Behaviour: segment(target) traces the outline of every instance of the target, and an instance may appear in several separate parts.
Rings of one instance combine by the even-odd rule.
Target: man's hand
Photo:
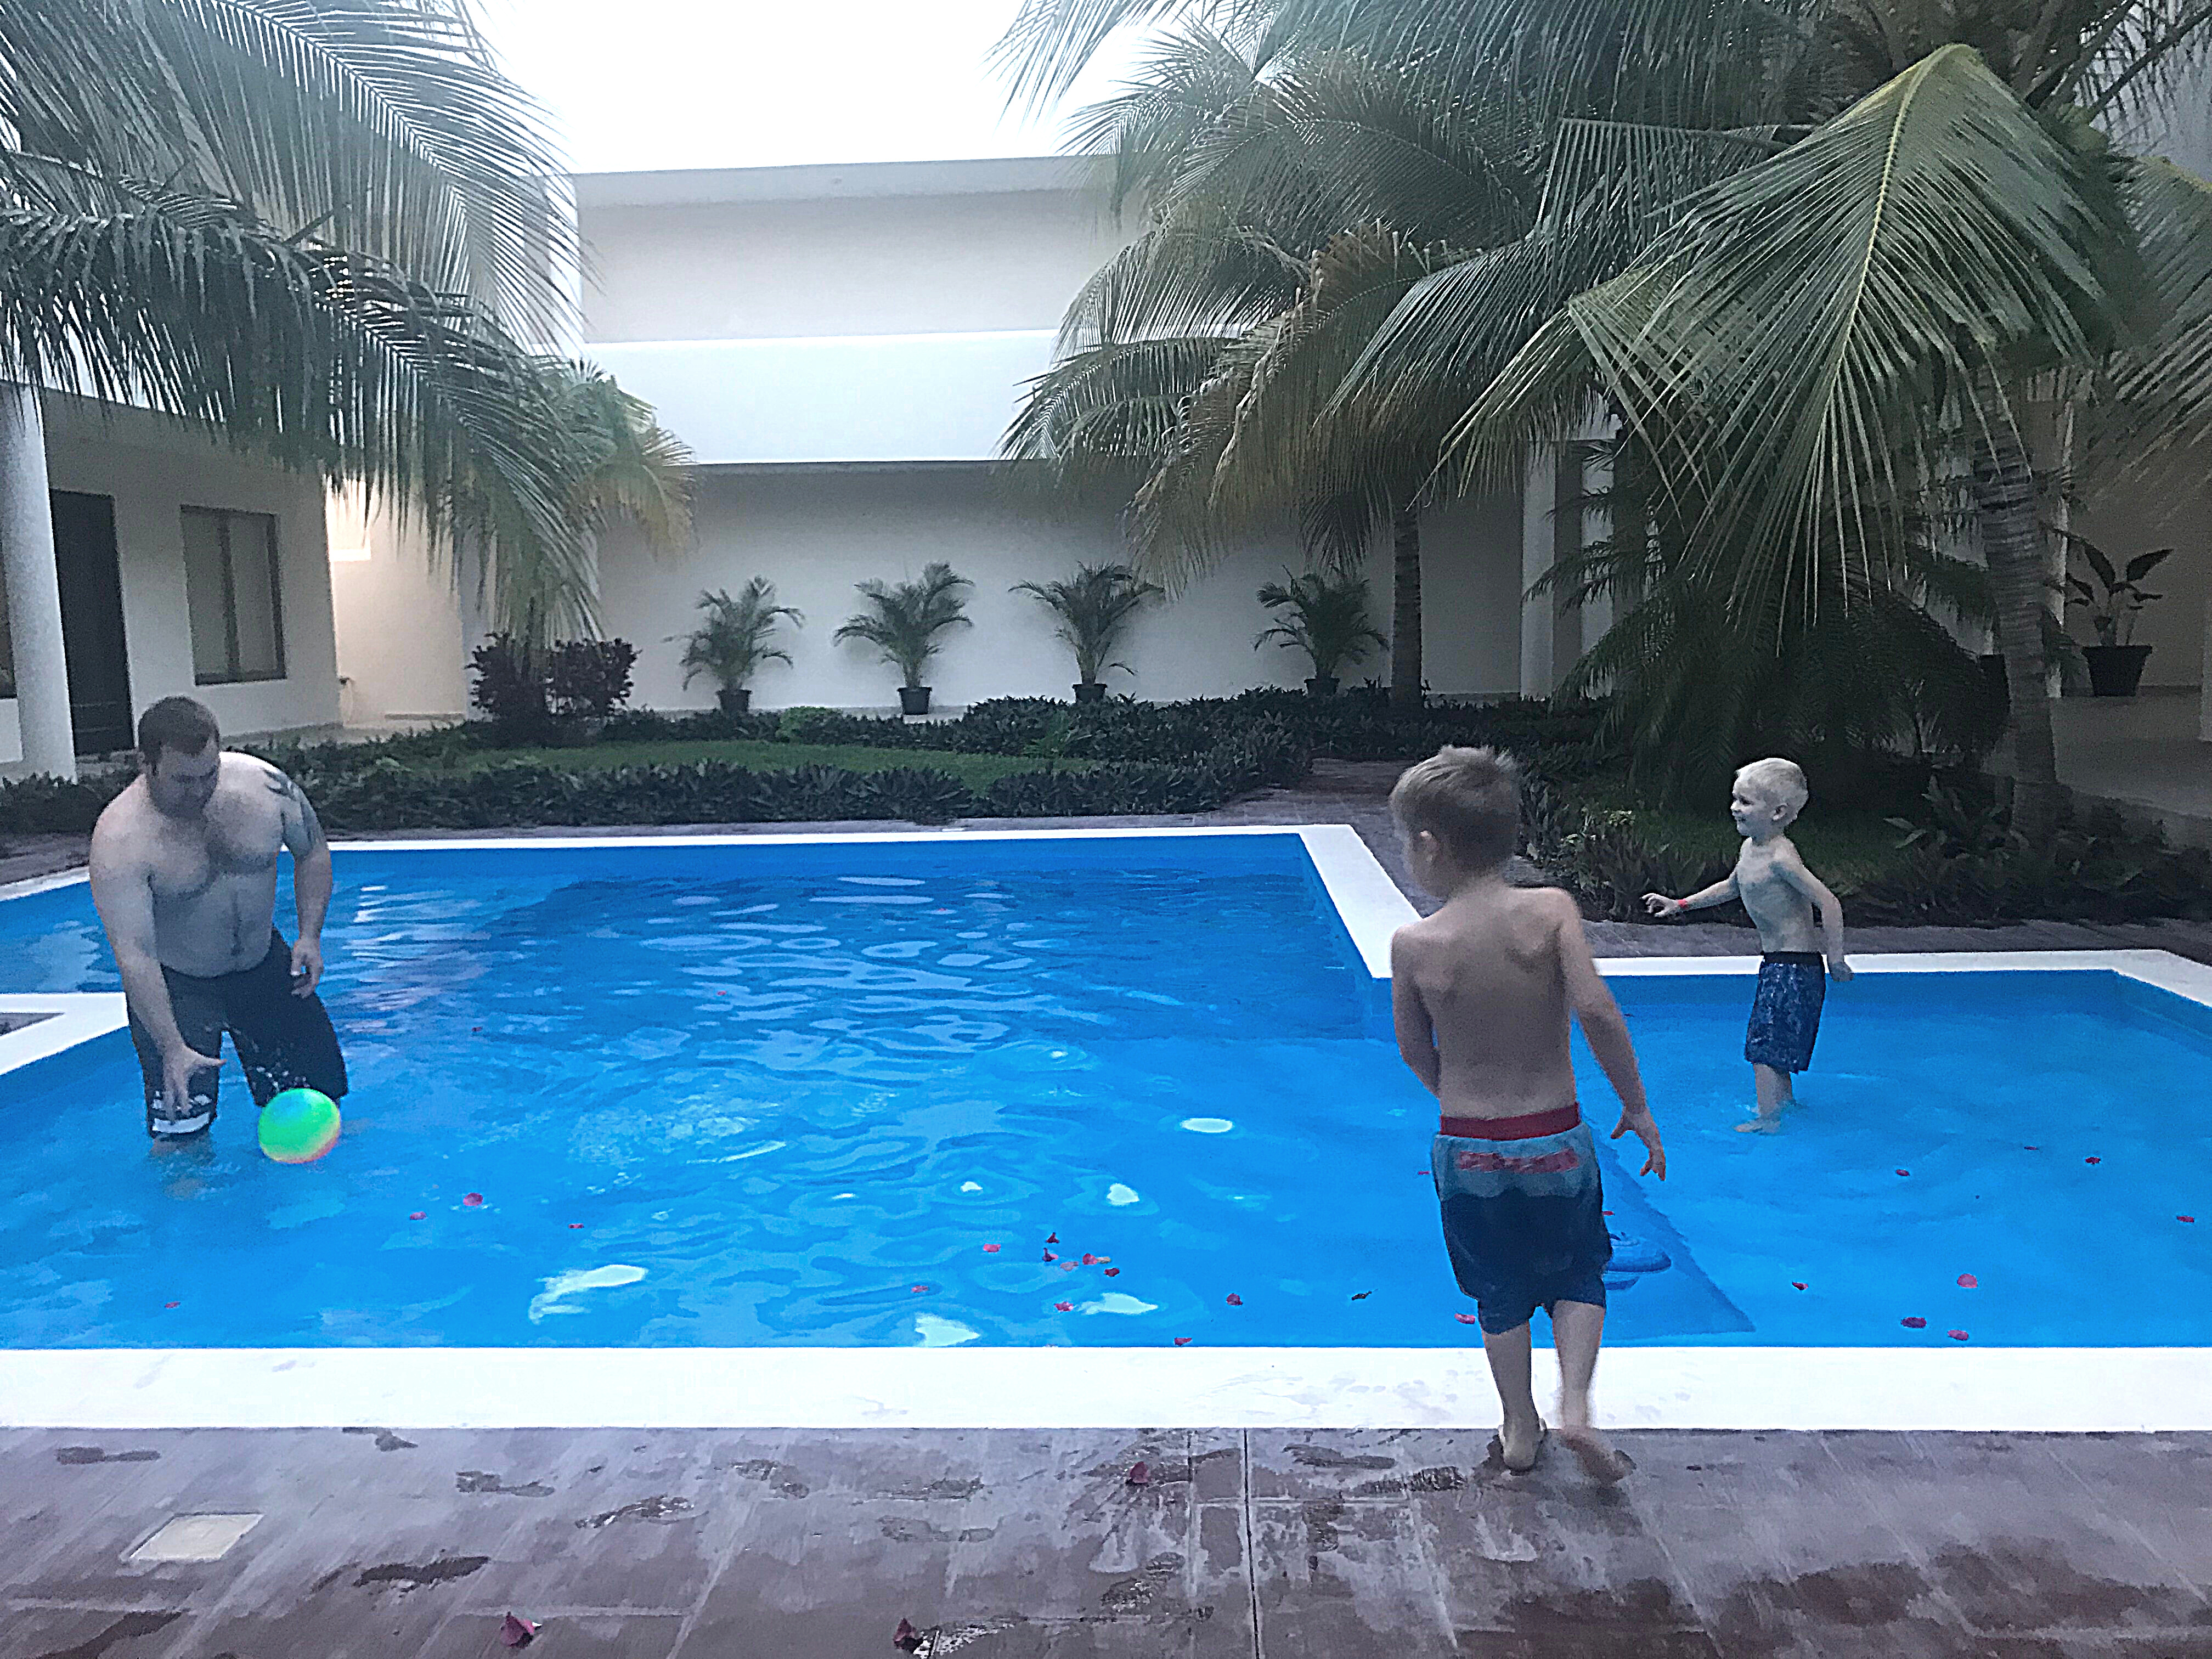
[[[319,940],[302,937],[291,946],[292,994],[296,997],[307,997],[314,992],[325,970]]]
[[[1680,915],[1686,908],[1686,902],[1656,892],[1644,895],[1643,901],[1649,913],[1655,917]]]
[[[220,1070],[220,1060],[199,1054],[188,1046],[181,1044],[163,1055],[163,1098],[173,1113],[184,1116],[192,1097],[191,1083],[195,1075],[204,1071]]]
[[[1848,982],[1855,977],[1855,972],[1844,956],[1839,953],[1828,958],[1827,964],[1830,977],[1840,982]]]
[[[1647,1151],[1647,1159],[1639,1174],[1655,1175],[1662,1182],[1666,1176],[1665,1153],[1656,1123],[1648,1109],[1626,1109],[1609,1138],[1616,1140],[1632,1131],[1641,1139]]]

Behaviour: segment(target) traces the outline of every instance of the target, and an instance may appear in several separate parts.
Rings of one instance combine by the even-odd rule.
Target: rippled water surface
[[[147,1146],[135,1063],[119,1036],[0,1081],[0,1341],[10,1346],[1047,1344],[1454,1345],[1473,1339],[1443,1257],[1427,1178],[1429,1106],[1375,1026],[1365,975],[1293,837],[1198,843],[961,843],[342,855],[325,988],[355,1073],[344,1139],[321,1164],[287,1169],[260,1158],[234,1066],[213,1140],[198,1149]],[[1620,986],[1668,1135],[1675,1176],[1663,1188],[1606,1169],[1620,1242],[1609,1337],[1626,1341],[1814,1343],[2129,1343],[2212,1342],[2212,1145],[2199,1110],[2212,1045],[2194,1012],[2096,975],[1870,978],[1836,990],[1805,1109],[1778,1138],[1737,1136],[1744,983],[1629,981]],[[114,988],[82,886],[0,905],[0,990]]]

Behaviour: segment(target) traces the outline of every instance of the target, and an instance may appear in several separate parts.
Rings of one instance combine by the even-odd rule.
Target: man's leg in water
[[[1505,1468],[1516,1472],[1524,1472],[1534,1466],[1543,1428],[1534,1401],[1531,1368],[1532,1338],[1529,1323],[1526,1322],[1504,1333],[1484,1332],[1485,1352],[1504,1413],[1499,1439]]]
[[[1593,1426],[1590,1391],[1607,1310],[1602,1306],[1563,1299],[1554,1304],[1552,1312],[1553,1334],[1561,1376],[1559,1419],[1560,1437],[1577,1455],[1593,1478],[1609,1482],[1620,1480],[1634,1467],[1624,1455],[1613,1450]],[[1524,1389],[1526,1382],[1524,1330]]]

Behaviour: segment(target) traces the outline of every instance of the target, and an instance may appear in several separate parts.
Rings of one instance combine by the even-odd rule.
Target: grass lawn
[[[1896,846],[1901,833],[1875,811],[1846,809],[1823,811],[1816,799],[1790,833],[1810,869],[1840,892],[1894,867],[1902,856]],[[1644,838],[1706,855],[1720,868],[1732,865],[1742,844],[1724,810],[1705,814],[1643,805],[1621,787],[1607,788],[1603,783],[1585,787],[1594,803],[1609,808],[1634,810]]]
[[[1006,775],[1042,769],[1051,763],[1075,770],[1089,763],[1050,763],[1036,757],[841,745],[814,745],[752,740],[606,742],[576,747],[546,747],[469,751],[455,757],[451,770],[472,771],[523,761],[570,771],[638,765],[676,765],[711,760],[763,770],[821,764],[860,772],[902,769],[943,770],[977,791]]]

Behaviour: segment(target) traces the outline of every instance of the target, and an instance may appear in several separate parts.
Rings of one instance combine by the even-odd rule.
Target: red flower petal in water
[[[927,1293],[930,1287],[926,1285],[918,1284],[910,1286],[910,1293],[917,1295]]]
[[[1910,1173],[1909,1170],[1899,1168],[1893,1172],[1899,1177],[1909,1176]]]
[[[1417,1176],[1431,1176],[1432,1172],[1428,1168],[1417,1170]]]
[[[582,1230],[585,1224],[576,1223],[568,1224],[569,1230]]]
[[[1966,1331],[1960,1328],[1947,1332],[1947,1336],[1951,1340],[1957,1341],[1964,1342],[1970,1340],[1969,1334]]]
[[[1001,1247],[999,1243],[988,1243],[982,1247],[984,1253],[994,1254],[1000,1253]]]
[[[1353,1293],[1351,1299],[1355,1300],[1364,1299],[1371,1295],[1372,1291],[1361,1291],[1363,1292]]]
[[[1048,1245],[1060,1243],[1056,1232],[1048,1236],[1045,1242]]]
[[[1091,1253],[1085,1253],[1080,1259],[1082,1265],[1086,1266],[1095,1265],[1098,1261],[1098,1258]]]
[[[462,1201],[465,1206],[477,1207],[482,1206],[485,1200],[480,1193],[470,1193],[464,1195]]]
[[[172,1301],[164,1304],[165,1310],[173,1310],[180,1306],[180,1302]]]
[[[1969,1289],[1978,1288],[1978,1278],[1971,1273],[1959,1275],[1957,1282],[1960,1287]]]
[[[1131,1486],[1143,1487],[1151,1483],[1151,1473],[1147,1463],[1140,1461],[1134,1464],[1125,1479],[1125,1484]]]
[[[1927,1322],[1924,1318],[1917,1316],[1905,1316],[1899,1322],[1905,1328],[1917,1330],[1925,1328]]]
[[[1229,1293],[1225,1299],[1228,1305],[1236,1306],[1240,1306],[1243,1305],[1242,1297],[1237,1293]]]
[[[917,1650],[921,1644],[922,1638],[908,1620],[901,1619],[894,1636],[894,1645],[908,1653]]]
[[[1058,1258],[1055,1253],[1047,1250],[1042,1253],[1042,1259],[1043,1262],[1049,1263],[1056,1261]]]
[[[1189,1345],[1193,1339],[1188,1336],[1173,1338],[1174,1346],[1178,1347]]]
[[[2039,1151],[2039,1146],[2026,1146],[2023,1149],[2030,1151]]]
[[[1060,1264],[1062,1271],[1066,1272],[1074,1271],[1079,1264],[1073,1262],[1063,1262]]]
[[[411,1221],[423,1219],[426,1216],[426,1212],[410,1212],[408,1218]]]
[[[2101,1164],[2101,1158],[2095,1156],[2089,1156],[2085,1158],[2085,1163],[2093,1165]]]
[[[506,1615],[499,1633],[499,1639],[503,1645],[512,1648],[527,1646],[538,1634],[538,1626],[534,1623],[510,1613]]]
[[[2193,1224],[2197,1218],[2192,1215],[2181,1214],[2177,1216],[2177,1220],[2182,1223]]]
[[[1807,1285],[1804,1282],[1792,1281],[1793,1288],[1802,1291],[1807,1290]]]
[[[1456,1321],[1463,1324],[1472,1325],[1479,1323],[1478,1316],[1462,1313],[1454,1316]]]
[[[1104,1276],[1110,1277],[1118,1276],[1121,1271],[1118,1267],[1109,1267],[1104,1270]]]
[[[1061,1312],[1068,1312],[1073,1310],[1072,1303],[1062,1301],[1054,1304],[1054,1310]]]

